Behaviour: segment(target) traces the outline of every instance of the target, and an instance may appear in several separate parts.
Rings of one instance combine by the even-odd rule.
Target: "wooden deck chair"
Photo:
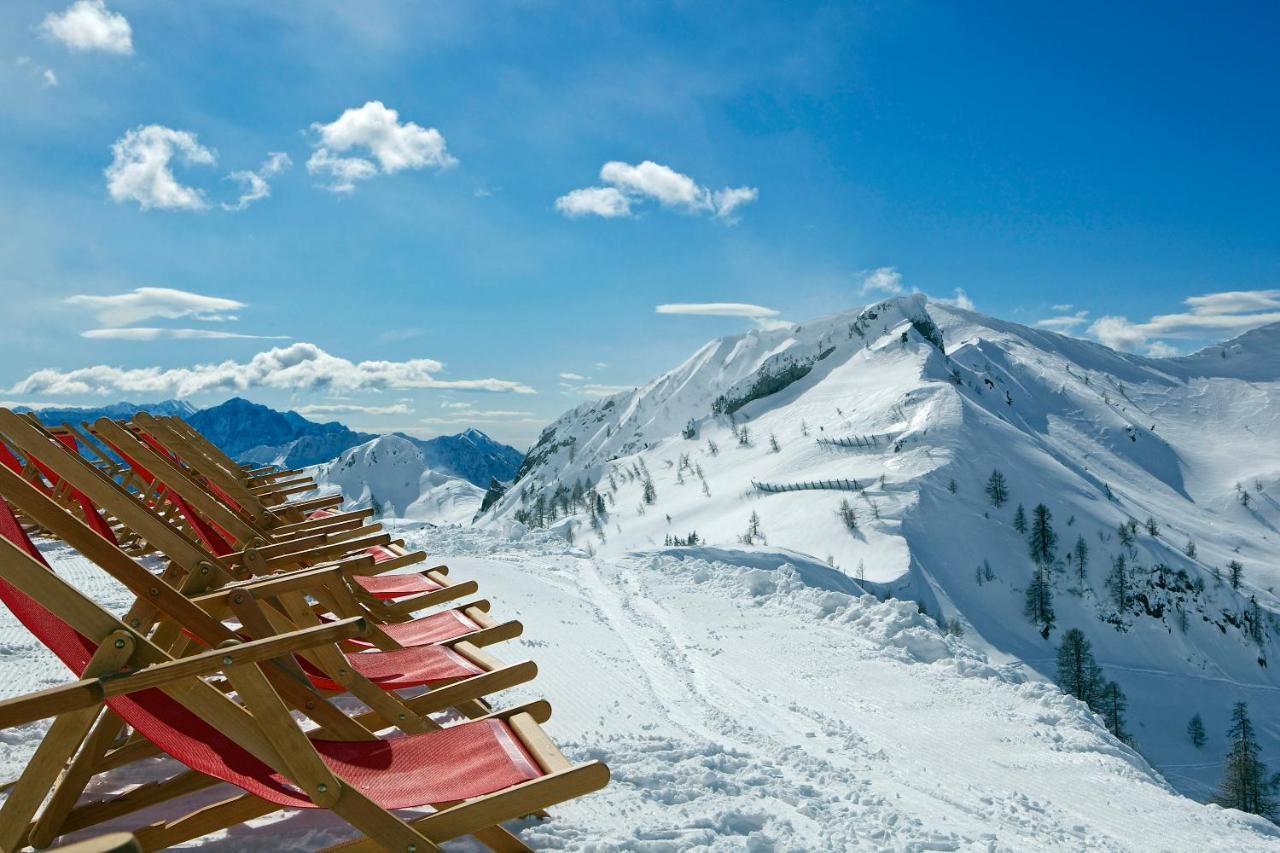
[[[246,547],[262,539],[271,538],[273,551],[278,554],[287,553],[286,547],[273,537],[280,536],[279,531],[261,527],[241,517],[217,495],[205,490],[202,484],[189,477],[176,463],[117,423],[104,419],[95,424],[94,432],[147,477],[154,476],[183,497],[198,512],[204,513],[211,524],[229,541],[222,546],[229,549]],[[382,577],[367,575],[354,578],[362,593],[374,599],[393,599],[413,595],[429,596],[439,593],[446,585],[447,567],[437,566],[422,573]],[[303,538],[323,536],[326,543],[352,542],[357,535],[366,534],[370,527],[353,527],[345,514],[326,509],[311,511],[308,519],[321,523],[328,521],[341,527],[331,533],[329,527],[314,527],[295,536]],[[425,557],[412,554],[389,539],[382,543],[359,542],[363,552],[373,557],[375,570],[382,573]],[[382,618],[407,618],[418,602],[403,604],[385,604]]]
[[[507,666],[481,648],[518,635],[522,629],[518,622],[496,624],[483,615],[483,602],[476,602],[421,621],[420,635],[432,628],[431,642],[397,643],[372,623],[373,644],[360,640],[356,651],[315,650],[299,661],[302,675],[318,690],[350,692],[380,714],[387,723],[413,732],[430,726],[422,715],[450,707],[472,712],[482,697],[533,679],[537,668],[530,660]],[[324,622],[306,603],[306,594],[332,602],[342,615],[371,618],[345,590],[345,578],[337,567],[278,576],[209,591],[219,573],[215,558],[178,545],[170,571],[156,578],[27,482],[7,471],[0,471],[0,494],[120,581],[131,587],[167,593],[162,599],[129,612],[139,628],[164,615],[189,636],[192,632],[183,620],[191,613],[189,606],[173,609],[170,602],[181,593],[170,584],[181,584],[181,591],[193,597],[203,616],[238,618],[242,626],[237,635],[259,638]],[[431,687],[412,707],[392,690]],[[156,539],[165,540],[163,523],[151,518],[146,524],[161,530]],[[181,641],[177,630],[162,635],[173,641]],[[463,619],[476,630],[458,630]],[[177,579],[183,565],[190,567],[181,580]]]
[[[91,493],[96,506],[108,512],[130,532],[173,559],[178,559],[172,535],[164,546],[157,535],[155,502],[166,496],[186,519],[199,521],[188,526],[188,538],[195,539],[205,553],[194,558],[197,563],[211,553],[233,574],[265,573],[344,560],[347,555],[373,552],[371,560],[348,559],[343,563],[359,594],[379,610],[379,620],[407,620],[415,611],[457,599],[476,591],[474,582],[452,582],[446,566],[436,566],[419,573],[382,577],[375,575],[423,561],[425,554],[394,553],[389,559],[378,556],[392,545],[390,537],[355,521],[345,520],[334,532],[326,528],[267,543],[255,529],[123,429],[110,422],[101,423],[103,437],[121,444],[117,452],[133,463],[146,481],[159,480],[130,454],[135,454],[157,468],[173,488],[164,493],[154,490],[129,496],[122,485],[54,439],[47,429],[0,408],[0,440],[13,445],[20,452],[40,460],[57,477]],[[249,538],[250,547],[231,552],[225,537]],[[403,603],[386,600],[414,596]]]
[[[273,687],[264,662],[278,655],[280,638],[250,643],[230,643],[192,658],[174,659],[140,633],[111,616],[48,569],[5,504],[0,504],[0,601],[75,673],[86,675],[97,687],[72,686],[55,703],[66,709],[0,810],[0,826],[8,836],[25,835],[29,820],[58,773],[78,749],[104,696],[106,706],[139,734],[197,774],[240,787],[247,793],[183,817],[139,828],[138,841],[147,849],[179,843],[281,808],[328,808],[366,836],[342,849],[433,850],[443,840],[471,833],[497,849],[518,849],[519,841],[494,825],[598,789],[608,783],[608,769],[596,762],[572,766],[537,725],[550,713],[544,703],[520,707],[431,732],[388,739],[373,737],[336,739],[330,730],[304,734]],[[391,810],[433,805],[438,811],[413,821],[400,820]],[[210,666],[225,676],[242,705],[201,677],[211,674]],[[358,618],[320,628],[338,633],[363,629]]]

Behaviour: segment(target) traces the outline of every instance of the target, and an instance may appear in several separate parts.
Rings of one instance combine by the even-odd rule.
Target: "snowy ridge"
[[[1263,758],[1280,769],[1280,679],[1268,662],[1278,634],[1277,564],[1280,408],[1280,327],[1263,328],[1193,357],[1154,360],[945,306],[912,295],[786,329],[760,330],[711,342],[678,367],[637,390],[577,407],[549,426],[523,463],[517,483],[479,523],[507,531],[547,525],[604,558],[679,540],[732,548],[745,538],[809,555],[880,592],[914,600],[1000,661],[1022,661],[1041,677],[1053,677],[1056,645],[1067,627],[1084,629],[1107,676],[1130,696],[1128,729],[1141,751],[1183,792],[1206,799],[1218,781],[1231,702],[1246,700],[1262,734]],[[1015,508],[1047,505],[1059,541],[1049,578],[1056,618],[1047,630],[1022,614],[1034,570],[1025,536],[1014,529]],[[856,480],[860,491],[812,490],[765,494],[752,484],[800,484]],[[1114,558],[1125,556],[1130,581],[1121,606],[1108,584]],[[997,509],[983,491],[994,468],[1009,483],[1010,501]],[[1203,750],[1188,743],[1185,724],[1198,711],[1211,733]],[[1083,578],[1069,553],[1080,538],[1090,552]],[[1131,544],[1122,543],[1116,528],[1133,518],[1140,526]],[[1244,566],[1240,589],[1227,582],[1232,560]],[[1151,517],[1157,536],[1142,529]]]
[[[484,490],[462,478],[443,473],[428,466],[423,450],[418,444],[402,436],[392,434],[382,436],[346,451],[332,461],[316,466],[313,471],[316,481],[325,491],[334,490],[343,493],[347,507],[374,505],[379,514],[439,524],[468,523],[477,513],[484,495]]]

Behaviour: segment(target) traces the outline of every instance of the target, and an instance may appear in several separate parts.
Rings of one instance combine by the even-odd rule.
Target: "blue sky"
[[[851,308],[896,289],[971,300],[978,310],[1156,354],[1185,351],[1280,316],[1280,123],[1275,106],[1280,60],[1271,41],[1280,17],[1274,4],[965,4],[130,2],[9,0],[0,9],[0,287],[8,308],[0,348],[0,400],[29,403],[154,400],[186,393],[199,406],[236,394],[366,428],[439,434],[472,425],[524,447],[546,422],[587,396],[649,380],[714,335]],[[656,305],[742,303],[727,316],[656,312]]]

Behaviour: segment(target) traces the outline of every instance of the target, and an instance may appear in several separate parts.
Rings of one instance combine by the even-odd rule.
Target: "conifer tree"
[[[1016,531],[1020,534],[1025,534],[1027,529],[1027,524],[1025,512],[1021,503],[1016,508],[1013,524]]]
[[[771,432],[769,436],[769,441],[771,452],[777,453],[780,452],[780,445],[775,434]]]
[[[1228,563],[1229,577],[1231,585],[1233,589],[1239,589],[1240,583],[1242,578],[1243,566],[1239,561],[1234,559]]]
[[[1153,516],[1149,516],[1145,523],[1145,526],[1149,536],[1155,538],[1160,535],[1159,526]]]
[[[1130,737],[1125,728],[1124,714],[1127,709],[1127,698],[1117,682],[1109,681],[1103,686],[1099,700],[1098,712],[1102,715],[1107,729],[1118,739],[1126,743],[1130,741]]]
[[[1101,695],[1104,679],[1091,651],[1091,644],[1080,629],[1072,628],[1065,633],[1057,654],[1057,670],[1055,680],[1060,688],[1094,708]]]
[[[1187,727],[1187,733],[1191,742],[1197,749],[1202,748],[1206,740],[1206,734],[1201,715],[1197,712],[1190,720]]]
[[[650,477],[646,477],[643,482],[643,499],[645,504],[652,505],[656,502],[656,490]]]
[[[1086,577],[1089,553],[1089,547],[1083,535],[1079,535],[1074,547],[1074,554],[1079,581],[1082,586]]]
[[[1038,504],[1033,510],[1033,516],[1029,541],[1030,557],[1038,564],[1044,566],[1051,566],[1056,556],[1057,537],[1051,525],[1052,515],[1048,508],[1043,504]]]
[[[1223,776],[1215,800],[1221,806],[1264,816],[1273,820],[1280,816],[1275,799],[1277,779],[1268,777],[1266,765],[1260,759],[1260,748],[1244,701],[1234,704],[1231,725],[1228,732],[1229,749]]]
[[[858,529],[856,510],[847,498],[841,500],[841,503],[837,513],[845,525],[850,531],[854,531]]]
[[[1126,611],[1130,602],[1131,579],[1125,555],[1121,554],[1114,559],[1111,573],[1108,579],[1108,588],[1118,611],[1122,613]]]
[[[992,473],[986,484],[985,490],[994,507],[999,508],[1008,500],[1008,491],[1006,482],[1003,474],[997,469],[993,469]]]
[[[1026,592],[1024,612],[1030,622],[1041,625],[1041,634],[1047,639],[1050,630],[1055,620],[1052,598],[1052,589],[1042,566],[1037,566]]]
[[[1117,529],[1117,534],[1121,544],[1127,547],[1132,546],[1133,542],[1133,536],[1127,523],[1121,523]]]

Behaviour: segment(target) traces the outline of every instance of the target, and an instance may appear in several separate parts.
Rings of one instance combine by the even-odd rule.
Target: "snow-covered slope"
[[[1151,360],[910,296],[790,328],[755,331],[710,342],[683,364],[640,389],[577,407],[549,426],[527,457],[515,485],[481,522],[498,530],[543,525],[558,528],[595,553],[610,556],[696,534],[699,542],[734,546],[758,520],[754,540],[812,555],[884,593],[917,600],[929,613],[962,626],[970,642],[1002,661],[1021,661],[1043,676],[1053,676],[1056,645],[1066,628],[1083,629],[1107,674],[1130,696],[1129,729],[1141,751],[1182,791],[1205,799],[1218,778],[1231,703],[1246,700],[1262,734],[1264,758],[1280,768],[1280,677],[1268,663],[1277,633],[1280,506],[1272,495],[1280,489],[1280,326],[1261,329],[1193,357]],[[1048,506],[1059,541],[1051,579],[1056,620],[1047,632],[1023,615],[1033,569],[1026,537],[1013,528],[1018,505],[1029,516],[1037,504]],[[1107,583],[1113,560],[1123,555],[1132,578],[1121,606]],[[997,509],[983,491],[994,468],[1007,479],[1011,499]],[[1190,745],[1184,730],[1194,712],[1203,715],[1211,740],[1202,750]],[[1116,528],[1134,518],[1141,526],[1131,545],[1122,543]],[[1080,539],[1089,551],[1084,572],[1067,555]],[[1238,591],[1226,579],[1232,560],[1244,566]],[[857,518],[852,530],[840,516],[843,500]],[[1159,535],[1141,527],[1150,516]]]
[[[346,451],[333,461],[316,466],[314,473],[322,488],[340,490],[349,506],[375,504],[381,514],[439,524],[468,523],[478,512],[485,490],[463,479],[430,468],[419,443],[394,434],[382,436]]]
[[[905,601],[880,602],[815,563],[770,548],[658,550],[592,560],[559,537],[538,531],[513,542],[487,531],[453,527],[403,530],[408,545],[445,556],[455,577],[476,579],[498,614],[523,620],[524,636],[489,650],[509,662],[532,657],[540,667],[536,681],[498,696],[500,705],[546,697],[554,709],[547,729],[572,759],[600,758],[611,766],[612,780],[606,790],[552,809],[549,821],[524,821],[512,827],[534,848],[588,851],[1079,851],[1244,851],[1280,849],[1276,828],[1263,820],[1180,798],[1133,752],[1098,727],[1082,704],[1008,666],[993,665],[943,633]],[[210,839],[214,850],[315,850],[348,836],[351,830],[321,811],[272,816]],[[0,611],[0,696],[66,681],[67,670]],[[45,545],[54,568],[118,613],[128,608],[134,597],[63,546]],[[0,734],[0,777],[12,779],[33,753],[42,726],[30,725]],[[149,762],[95,780],[95,792],[113,792],[173,770],[172,762]],[[140,813],[129,826],[179,814],[234,793],[223,785]]]

